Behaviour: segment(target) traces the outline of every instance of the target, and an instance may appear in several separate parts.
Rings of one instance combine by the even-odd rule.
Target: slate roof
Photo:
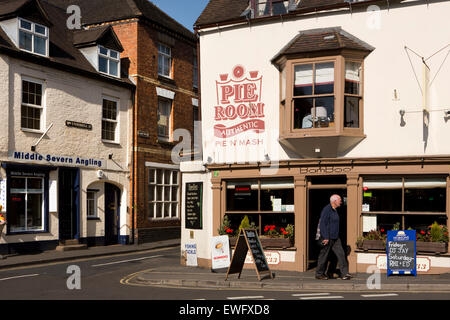
[[[189,30],[165,13],[154,4],[147,0],[54,0],[51,2],[65,10],[70,5],[77,5],[81,8],[82,24],[85,25],[100,24],[100,23],[117,21],[134,18],[141,18],[146,19],[168,30],[178,34],[191,41],[196,41],[196,36]],[[188,1],[196,1],[194,0],[185,0]]]
[[[373,51],[375,48],[347,32],[340,27],[331,27],[329,28],[312,29],[310,30],[300,31],[298,35],[291,40],[272,60],[275,62],[280,56],[321,51],[331,50],[348,49],[369,52]]]
[[[42,8],[46,16],[50,19],[49,32],[49,56],[45,57],[37,55],[21,50],[11,41],[1,27],[0,29],[0,52],[11,56],[15,58],[32,62],[37,64],[85,75],[91,77],[111,83],[112,82],[129,87],[134,86],[129,79],[116,78],[105,75],[98,72],[74,44],[74,39],[77,39],[74,31],[70,30],[66,27],[67,16],[66,12],[44,0],[0,0],[0,20],[8,19],[14,16],[16,16],[23,6],[27,7],[29,11],[30,17],[26,16],[26,12],[20,12],[20,17],[34,21],[39,13],[36,6]],[[78,39],[84,37],[80,35],[85,31],[78,31],[79,35]]]
[[[211,27],[217,24],[225,24],[229,22],[243,22],[248,20],[250,18],[242,14],[250,6],[250,0],[210,0],[208,4],[196,21],[194,25],[197,29],[204,27]],[[312,12],[322,10],[326,10],[338,7],[346,7],[364,5],[364,2],[378,2],[375,0],[361,0],[353,2],[344,0],[301,0],[296,4],[292,2],[289,8],[289,12],[284,15]],[[389,0],[392,2],[400,2],[403,0]],[[261,18],[267,18],[267,15]],[[280,15],[276,15],[277,18]]]

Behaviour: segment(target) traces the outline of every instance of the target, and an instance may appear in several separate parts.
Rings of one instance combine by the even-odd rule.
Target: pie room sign
[[[265,104],[262,99],[263,81],[263,77],[259,71],[246,71],[245,67],[241,65],[236,65],[230,73],[219,74],[219,80],[216,80],[216,93],[217,101],[214,107],[213,132],[213,149],[221,151],[225,156],[239,154],[241,158],[235,160],[252,160],[250,159],[242,159],[244,152],[250,155],[254,155],[257,148],[264,145],[264,134],[266,130],[265,111]],[[216,157],[216,162],[222,162]]]

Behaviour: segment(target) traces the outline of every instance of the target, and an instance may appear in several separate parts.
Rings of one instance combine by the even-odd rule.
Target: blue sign
[[[417,276],[416,259],[416,230],[399,230],[397,231],[388,231],[387,236],[387,277],[393,274],[400,275],[412,275]]]

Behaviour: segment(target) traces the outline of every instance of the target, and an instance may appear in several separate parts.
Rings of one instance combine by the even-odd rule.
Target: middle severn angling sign
[[[26,152],[14,151],[9,155],[8,159],[14,161],[19,161],[37,163],[41,163],[45,164],[71,166],[84,167],[88,167],[106,169],[106,162],[107,161],[88,157],[76,156],[65,156],[50,154],[41,154],[34,152]]]

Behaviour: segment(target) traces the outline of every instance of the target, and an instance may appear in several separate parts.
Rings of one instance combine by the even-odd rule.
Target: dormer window
[[[49,32],[48,27],[32,22],[23,19],[19,19],[19,48],[25,51],[40,55],[48,56],[48,46]]]
[[[120,52],[110,49],[108,49],[102,46],[98,46],[98,68],[99,72],[107,74],[115,77],[119,77],[120,56]]]

